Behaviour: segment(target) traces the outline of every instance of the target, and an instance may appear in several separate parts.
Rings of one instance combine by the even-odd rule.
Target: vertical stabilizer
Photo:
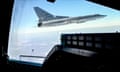
[[[34,9],[39,19],[39,21],[45,21],[49,20],[54,19],[54,16],[46,11],[38,7],[34,7]]]

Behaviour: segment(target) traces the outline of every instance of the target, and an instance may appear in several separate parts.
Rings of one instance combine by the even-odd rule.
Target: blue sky
[[[15,3],[14,13],[13,17],[14,16],[12,20],[14,21],[10,22],[14,24],[14,28],[17,29],[15,28],[20,29],[24,29],[29,28],[36,27],[38,22],[38,18],[34,11],[33,7],[37,6],[49,12],[50,13],[55,15],[68,16],[74,17],[75,16],[81,16],[93,14],[100,14],[107,15],[107,19],[118,19],[120,15],[120,12],[116,10],[106,7],[93,3],[83,0],[56,0],[56,2],[54,3],[50,3],[46,1],[48,0],[16,0]]]

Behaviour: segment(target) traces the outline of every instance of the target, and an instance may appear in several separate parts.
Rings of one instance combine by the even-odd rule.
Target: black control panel
[[[95,33],[83,34],[79,33],[81,34],[62,34],[61,39],[61,44],[65,49],[65,47],[69,48],[73,47],[71,48],[77,48],[91,50],[100,50],[105,49],[103,50],[107,49],[120,48],[120,43],[119,45],[120,41],[120,33],[97,33],[93,34]]]

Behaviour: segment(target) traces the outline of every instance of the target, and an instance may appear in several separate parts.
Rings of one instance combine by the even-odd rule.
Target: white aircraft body
[[[34,9],[39,19],[38,27],[42,27],[55,26],[63,25],[75,23],[81,23],[86,22],[91,20],[95,20],[96,19],[105,17],[106,15],[95,14],[91,15],[81,16],[76,17],[62,16],[57,16],[53,15],[42,9],[38,7],[34,7]]]

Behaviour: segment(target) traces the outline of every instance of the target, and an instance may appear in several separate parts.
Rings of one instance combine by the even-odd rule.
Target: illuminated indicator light
[[[87,35],[86,40],[92,40],[92,37],[88,36]]]
[[[79,40],[84,40],[84,37],[83,36],[79,36]]]
[[[71,40],[71,36],[67,36],[67,39],[70,40]]]
[[[77,36],[73,36],[72,38],[73,40],[77,40]]]
[[[101,41],[101,40],[98,36],[97,38],[96,36],[95,41]]]
[[[85,44],[83,42],[79,42],[79,46],[83,46]]]
[[[71,41],[67,41],[68,46],[70,43],[71,45]]]
[[[86,46],[91,47],[92,47],[92,43],[88,42],[87,41]]]
[[[77,45],[77,41],[73,41],[72,45],[73,43],[73,45]]]
[[[95,47],[100,48],[101,48],[101,44],[100,43],[96,43],[95,46]]]

